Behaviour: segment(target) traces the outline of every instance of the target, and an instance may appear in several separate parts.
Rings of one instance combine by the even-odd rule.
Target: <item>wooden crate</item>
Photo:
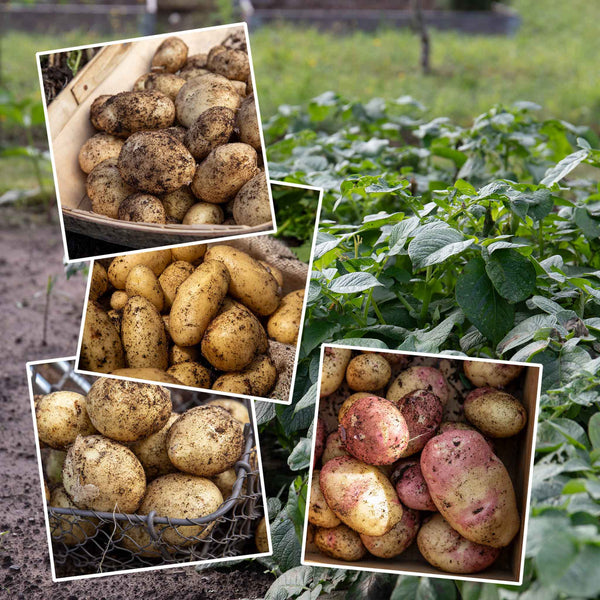
[[[145,38],[135,41],[105,45],[48,107],[48,128],[51,151],[54,159],[57,195],[63,218],[66,236],[71,231],[133,248],[150,248],[181,243],[242,235],[274,230],[271,222],[252,227],[237,225],[209,225],[153,224],[122,221],[91,212],[91,204],[85,190],[86,175],[79,167],[78,154],[83,143],[96,132],[89,119],[90,104],[98,95],[113,94],[131,89],[137,77],[149,71],[152,56],[166,35]],[[176,34],[188,45],[190,54],[205,52],[232,33],[245,30],[242,25],[185,32]],[[266,165],[266,157],[263,150],[263,158]]]

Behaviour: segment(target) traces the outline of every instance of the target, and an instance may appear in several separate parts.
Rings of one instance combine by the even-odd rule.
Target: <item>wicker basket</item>
[[[237,478],[232,493],[214,513],[198,519],[179,519],[156,516],[153,512],[147,515],[109,513],[87,510],[47,507],[52,543],[52,555],[56,578],[95,573],[105,573],[122,570],[227,558],[257,553],[253,544],[255,527],[264,513],[259,470],[256,458],[255,439],[252,424],[247,424],[244,429],[245,445],[243,454],[235,466]],[[73,372],[73,364],[68,360],[34,366],[31,372],[34,394],[66,389],[86,394],[91,384],[86,378]],[[208,398],[206,394],[172,390],[173,407],[182,412]],[[191,525],[199,526],[191,536],[187,528]],[[173,537],[178,539],[177,545],[170,542]]]
[[[86,176],[80,168],[78,162],[78,153],[84,142],[96,132],[88,119],[91,102],[99,95],[116,93],[130,89],[137,78],[148,71],[152,57],[161,40],[153,37],[131,42],[110,44],[103,47],[48,107],[48,130],[55,169],[57,194],[62,213],[65,230],[83,234],[109,242],[135,248],[146,248],[242,235],[250,233],[274,231],[273,223],[269,222],[258,226],[251,227],[239,225],[214,225],[152,224],[121,221],[91,212],[91,204],[85,189]],[[231,34],[245,31],[241,25],[221,28],[184,32],[177,35],[187,43],[191,54],[205,52]]]

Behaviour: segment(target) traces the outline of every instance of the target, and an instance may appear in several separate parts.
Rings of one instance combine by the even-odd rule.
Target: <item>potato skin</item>
[[[135,192],[135,189],[125,182],[122,178],[118,168],[118,158],[110,158],[96,165],[89,174],[86,181],[86,192],[91,202],[92,208],[92,212],[112,218],[119,218],[119,207],[126,198]]]
[[[221,303],[226,295],[230,280],[230,276],[226,267],[222,263],[207,258],[179,287],[170,312],[170,331],[173,341],[180,346],[191,346],[200,343],[208,325],[217,313]]]
[[[343,381],[345,376],[346,368],[352,356],[352,351],[348,349],[326,347],[324,351],[322,367],[320,391],[320,397],[324,397],[332,394],[339,388]]]
[[[468,394],[463,405],[465,417],[484,434],[494,438],[506,438],[516,435],[525,427],[527,420],[527,412],[519,400],[512,395],[493,388],[477,388]]]
[[[100,306],[93,301],[88,301],[82,339],[80,355],[80,369],[103,373],[108,373],[125,366],[124,351],[120,336],[109,316]]]
[[[257,549],[259,553],[265,553],[269,551],[269,544],[267,532],[266,522],[266,518],[264,516],[260,521],[256,529],[255,536],[255,544]]]
[[[277,376],[277,370],[273,362],[266,354],[255,358],[243,371],[235,372],[229,372],[222,375],[213,383],[212,389],[225,392],[264,397],[268,392],[272,390],[275,384]]]
[[[365,548],[358,533],[346,526],[342,524],[332,528],[325,528],[317,527],[314,534],[314,543],[320,552],[330,557],[350,562],[361,560],[367,553]]]
[[[321,419],[317,419],[316,426],[314,434],[315,438],[315,448],[313,460],[313,468],[315,468],[317,463],[321,458],[325,448],[325,444],[327,436],[327,430],[324,421]]]
[[[243,425],[233,418],[225,409],[215,406],[203,405],[190,409],[174,422],[169,431],[167,439],[167,450],[170,461],[180,470],[194,475],[207,476],[212,476],[222,472],[234,466],[242,454],[244,445]]]
[[[187,246],[174,248],[171,249],[173,262],[179,260],[188,262],[194,265],[199,265],[205,255],[207,249],[206,244],[195,244]]]
[[[250,145],[259,151],[261,144],[260,132],[256,107],[255,98],[253,93],[244,99],[236,115],[236,124],[240,132],[239,136],[241,141]]]
[[[328,505],[341,521],[359,533],[376,536],[385,534],[397,523],[401,520],[403,510],[392,484],[377,467],[364,464],[353,457],[336,457],[327,462],[321,469],[319,480],[321,489]]]
[[[159,46],[152,59],[151,66],[157,68],[162,68],[168,73],[175,73],[185,65],[188,57],[188,47],[182,39],[175,36],[172,36],[165,39]]]
[[[247,144],[239,143],[228,143],[215,147],[198,166],[192,180],[191,189],[195,196],[203,201],[216,204],[221,204],[226,202],[237,194],[244,185],[258,173],[257,158],[256,150]]]
[[[216,399],[206,402],[207,405],[216,406],[223,408],[229,412],[232,417],[243,424],[250,423],[250,419],[248,411],[245,406],[240,400],[224,399]]]
[[[175,118],[175,107],[173,103],[166,95],[154,90],[132,91],[122,92],[110,97],[99,106],[91,106],[91,115],[92,123],[98,128],[105,132],[118,137],[126,138],[137,131],[163,129],[172,125]]]
[[[406,422],[409,434],[409,441],[408,445],[402,454],[403,457],[410,456],[422,450],[428,440],[432,438],[441,422],[443,414],[443,407],[441,402],[438,397],[434,394],[425,390],[417,390],[408,394],[395,403]]]
[[[167,389],[160,386],[106,378],[99,378],[94,382],[86,398],[86,408],[92,422],[98,431],[105,436],[120,442],[134,442],[151,435],[159,431],[165,425],[171,414],[172,408],[170,393]]]
[[[464,361],[463,368],[466,376],[476,387],[503,387],[518,377],[523,369],[523,366],[497,363],[491,363],[476,361]]]
[[[323,465],[333,458],[340,456],[351,456],[344,447],[338,430],[329,434],[327,437],[321,460]]]
[[[327,504],[321,490],[319,480],[320,470],[315,470],[312,477],[308,511],[309,509],[309,514],[308,518],[309,522],[316,526],[328,528],[335,527],[341,523],[339,519]]]
[[[159,276],[171,261],[171,250],[156,250],[121,256],[114,258],[108,268],[108,277],[111,284],[118,290],[124,290],[126,287],[126,281],[130,270],[137,264],[143,264],[149,267],[153,271],[156,276]]]
[[[204,224],[220,224],[224,222],[225,218],[223,211],[220,206],[204,202],[198,202],[192,205],[185,215],[182,222],[187,225]]]
[[[396,464],[392,473],[390,479],[395,488],[399,498],[403,505],[416,510],[433,511],[437,511],[437,508],[432,499],[421,471],[420,463],[418,457],[415,459],[405,459]]]
[[[95,166],[108,159],[113,158],[118,158],[122,146],[124,142],[119,138],[103,132],[94,135],[83,144],[79,152],[78,159],[81,170],[88,174],[92,171]]]
[[[196,362],[190,361],[186,361],[171,366],[166,372],[188,386],[203,388],[209,388],[210,390],[211,380],[210,373],[206,367]]]
[[[68,546],[74,546],[83,543],[95,534],[99,524],[99,520],[93,517],[80,517],[66,514],[57,516],[48,515],[50,532],[53,539]],[[53,490],[48,501],[48,506],[59,508],[66,508],[77,509],[77,507],[68,496],[63,486],[61,485]]]
[[[223,263],[230,275],[229,294],[247,307],[258,316],[266,316],[272,314],[280,304],[281,292],[276,280],[261,264],[249,255],[230,246],[222,245],[210,247],[205,256],[205,261],[214,260]]]
[[[91,279],[89,297],[92,300],[96,300],[106,292],[108,288],[108,276],[105,268],[101,263],[94,261],[91,275]]]
[[[155,90],[160,92],[167,96],[173,103],[177,95],[182,86],[186,83],[185,79],[171,73],[148,73],[139,77],[134,86],[133,90]]]
[[[376,395],[372,392],[356,392],[345,399],[343,403],[338,412],[338,422],[341,422],[345,415],[353,404],[357,401],[362,398],[368,397]]]
[[[483,436],[477,432],[453,430],[434,437],[426,445],[421,454],[421,469],[433,501],[452,528],[471,541],[498,548],[508,545],[517,533],[520,526],[520,519],[517,508],[515,494],[510,477],[503,463],[493,454]]]
[[[171,375],[160,369],[151,367],[140,367],[138,368],[122,368],[111,372],[111,374],[120,376],[167,383],[182,385],[180,381]]]
[[[419,530],[420,522],[420,517],[418,512],[409,508],[404,508],[402,518],[391,530],[382,536],[369,536],[364,534],[360,534],[360,538],[368,551],[375,556],[386,559],[392,558],[401,554],[412,544],[416,537]]]
[[[197,201],[196,197],[191,192],[188,186],[183,186],[174,191],[161,196],[161,200],[163,204],[166,216],[171,217],[179,222],[182,222],[187,212]]]
[[[169,364],[172,366],[184,362],[198,362],[199,356],[199,352],[196,347],[192,346],[186,347],[179,346],[175,344],[169,349]]]
[[[123,311],[121,327],[121,336],[128,366],[134,368],[151,367],[165,371],[168,366],[168,346],[163,322],[159,312],[151,302],[142,296],[133,296],[128,301]]]
[[[269,190],[264,171],[260,171],[255,176],[242,186],[235,196],[233,203],[233,216],[236,224],[240,225],[255,226],[272,221],[271,205],[269,197]]]
[[[128,297],[137,296],[142,296],[151,302],[160,313],[162,311],[165,301],[163,291],[155,274],[147,265],[140,264],[134,266],[129,272],[126,281],[126,292]]]
[[[164,302],[164,308],[170,309],[180,285],[193,273],[194,267],[189,263],[185,261],[175,261],[168,266],[161,274],[158,279],[158,282],[163,294]]]
[[[185,145],[193,156],[200,161],[207,157],[214,148],[220,145],[227,143],[233,132],[236,121],[236,113],[230,108],[223,106],[213,106],[202,113],[198,117],[191,125],[185,135]]]
[[[159,199],[152,195],[140,193],[133,193],[120,203],[117,215],[120,220],[134,222],[157,223],[166,224],[166,216],[164,208]]]
[[[172,192],[191,182],[196,168],[194,159],[185,146],[171,135],[162,131],[141,131],[130,136],[124,144],[119,155],[118,164],[119,171],[124,181],[139,190],[155,194],[162,194]]]
[[[242,101],[228,78],[216,74],[210,73],[190,79],[182,86],[175,100],[176,113],[178,122],[185,127],[190,128],[199,116],[211,107],[222,106],[237,111]]]
[[[298,338],[302,313],[305,290],[296,290],[283,297],[281,303],[275,312],[270,317],[267,324],[267,331],[270,337],[275,340],[285,344],[296,344]]]
[[[395,402],[399,400],[407,394],[416,390],[423,389],[434,393],[440,400],[445,407],[449,397],[449,390],[448,385],[444,377],[440,371],[432,367],[422,366],[414,366],[402,371],[390,386],[386,394],[386,398]]]
[[[39,439],[50,447],[57,449],[65,449],[74,442],[78,435],[84,436],[94,434],[96,430],[87,413],[85,397],[80,394],[69,391],[57,391],[41,397],[35,406],[35,415]]]
[[[460,574],[480,572],[490,566],[498,557],[500,553],[500,549],[483,545],[467,540],[451,527],[441,514],[435,514],[422,525],[417,536],[417,541],[419,549],[424,558],[433,566],[447,572]]]
[[[250,76],[250,67],[248,55],[244,51],[228,48],[223,48],[223,50],[208,55],[207,68],[212,71],[229,79],[244,81]]]
[[[339,424],[340,437],[349,453],[361,461],[371,465],[390,465],[404,455],[409,443],[409,430],[406,421],[397,406],[389,400],[375,396],[368,396],[357,400],[348,410]]]
[[[240,371],[250,364],[255,357],[266,352],[268,345],[266,334],[262,325],[254,315],[242,305],[235,303],[224,310],[211,321],[204,334],[201,344],[201,350],[204,357],[217,369],[223,371]]]
[[[379,354],[375,353],[363,353],[353,358],[348,365],[346,371],[346,380],[350,388],[355,391],[363,391],[378,390],[386,386],[390,379],[392,373],[391,368],[387,360]]]
[[[93,435],[84,437],[78,437],[67,453],[62,470],[64,487],[68,495],[79,508],[108,512],[134,513],[140,504],[146,490],[146,477],[142,466],[131,450],[120,444],[101,435]]]

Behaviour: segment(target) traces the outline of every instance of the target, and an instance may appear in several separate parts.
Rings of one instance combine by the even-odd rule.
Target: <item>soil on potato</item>
[[[274,579],[257,563],[244,563],[229,571],[204,570],[198,573],[194,567],[178,568],[57,583],[52,582],[33,432],[32,418],[24,363],[33,360],[75,355],[86,282],[81,274],[66,280],[62,264],[63,250],[58,223],[47,224],[44,214],[35,216],[10,208],[2,208],[0,212],[0,295],[2,306],[0,355],[2,367],[0,391],[1,430],[0,437],[0,468],[4,488],[0,497],[0,534],[0,565],[0,596],[30,600],[55,600],[71,598],[177,598],[184,600],[262,598]],[[41,344],[46,287],[49,276],[56,276],[49,311],[47,345]]]

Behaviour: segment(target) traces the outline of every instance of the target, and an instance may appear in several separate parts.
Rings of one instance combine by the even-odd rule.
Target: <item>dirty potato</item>
[[[188,57],[188,47],[183,40],[174,36],[166,38],[160,45],[153,56],[151,63],[152,68],[163,69],[168,73],[175,73],[185,65]]]
[[[164,308],[170,309],[180,285],[193,273],[194,268],[189,262],[183,261],[175,261],[166,268],[158,278],[158,283],[162,291],[164,300]]]
[[[126,293],[128,297],[141,296],[150,301],[160,313],[165,303],[164,294],[157,278],[152,270],[147,265],[140,264],[134,266],[129,272],[126,282]]]
[[[232,109],[222,106],[216,106],[208,109],[200,115],[192,124],[185,136],[185,145],[193,156],[200,161],[207,157],[214,148],[220,145],[227,143],[233,132],[236,121],[235,113]]]
[[[91,202],[92,208],[92,212],[112,218],[118,218],[119,211],[119,207],[126,198],[135,192],[135,189],[125,182],[121,176],[118,167],[118,158],[110,158],[96,165],[89,174],[86,181],[86,192]]]
[[[187,225],[216,224],[220,224],[224,222],[225,218],[223,211],[220,206],[204,202],[198,202],[192,205],[185,215],[182,222]]]
[[[162,204],[159,199],[152,195],[140,193],[134,193],[121,202],[118,209],[118,219],[125,221],[152,223],[166,223],[166,215]]]
[[[267,355],[256,357],[244,370],[237,372],[229,372],[222,375],[213,383],[212,389],[225,392],[264,397],[268,392],[272,390],[276,382],[277,374],[277,370],[273,362]]]
[[[239,130],[239,137],[241,142],[246,143],[259,150],[261,146],[260,132],[255,99],[253,94],[244,99],[236,115],[236,125]]]
[[[210,373],[207,368],[197,362],[189,361],[185,361],[171,366],[166,372],[179,380],[183,384],[191,387],[206,388],[210,388],[211,382]]]
[[[80,352],[79,367],[84,370],[104,373],[108,373],[125,366],[124,351],[120,336],[108,314],[94,301],[89,301],[87,306]]]
[[[165,212],[166,216],[174,219],[178,222],[182,222],[186,214],[193,205],[197,202],[197,198],[192,193],[188,185],[186,185],[170,193],[162,195],[161,199]]]
[[[364,353],[353,358],[348,364],[346,372],[346,380],[350,388],[355,391],[363,391],[378,390],[386,386],[390,379],[392,374],[391,367],[388,361],[378,353]]]
[[[80,149],[78,157],[80,167],[87,175],[91,172],[95,166],[108,159],[113,158],[118,158],[122,146],[124,142],[123,139],[102,132],[96,134],[87,140]]]
[[[262,170],[249,181],[243,185],[236,195],[233,202],[233,216],[236,224],[240,225],[255,226],[270,222],[272,220],[271,205],[268,186],[265,173]]]

